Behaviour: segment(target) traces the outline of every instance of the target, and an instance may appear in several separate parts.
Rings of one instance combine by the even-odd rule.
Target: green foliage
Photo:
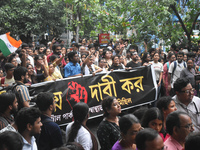
[[[196,17],[198,17],[200,9],[195,0],[188,0],[187,3],[182,3],[182,6],[178,5],[181,3],[176,3],[176,1],[172,0],[152,1],[154,0],[135,0],[133,4],[132,3],[133,8],[131,12],[134,17],[134,19],[132,22],[136,31],[136,34],[132,37],[136,39],[134,40],[140,41],[146,38],[149,43],[150,41],[150,36],[147,35],[154,35],[158,38],[164,40],[166,44],[170,44],[178,42],[183,40],[187,42],[190,46],[191,41],[190,36],[192,33],[193,25],[196,20]],[[182,16],[180,20],[178,22],[174,22],[171,17],[175,15],[178,16],[178,15]],[[189,9],[184,9],[186,8],[185,5]]]
[[[17,35],[34,33],[35,34],[42,34],[48,32],[53,35],[58,35],[63,32],[65,23],[65,21],[63,18],[65,13],[64,9],[65,5],[66,4],[61,1],[51,0],[11,0],[4,2],[0,10],[0,33],[10,32]]]

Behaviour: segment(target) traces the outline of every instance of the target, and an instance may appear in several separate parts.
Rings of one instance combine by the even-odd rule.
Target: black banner
[[[81,101],[87,103],[90,108],[90,117],[93,118],[103,114],[103,110],[102,112],[101,102],[106,95],[118,97],[117,98],[123,110],[142,105],[149,103],[155,100],[156,91],[152,74],[151,66],[146,67],[140,67],[130,71],[118,71],[110,72],[107,74],[98,74],[94,76],[89,76],[68,78],[56,81],[52,81],[40,83],[34,85],[29,88],[30,95],[35,97],[39,92],[50,92],[54,93],[56,102],[57,101],[55,113],[52,115],[52,119],[61,126],[72,121],[72,107],[77,103]]]
[[[58,124],[62,126],[72,121],[72,109],[75,104],[81,101],[87,103],[90,108],[90,118],[93,118],[103,114],[101,103],[104,97],[109,96],[107,95],[116,97],[120,104],[123,110],[138,106],[144,105],[153,102],[156,98],[155,77],[153,77],[154,71],[153,73],[150,65],[146,67],[140,67],[133,70],[127,71],[123,70],[110,72],[106,74],[97,74],[94,76],[90,75],[82,77],[78,77],[66,78],[61,80],[51,81],[34,84],[29,87],[29,93],[33,100],[41,92],[50,92],[54,93],[54,98],[57,102],[55,111],[51,118]]]

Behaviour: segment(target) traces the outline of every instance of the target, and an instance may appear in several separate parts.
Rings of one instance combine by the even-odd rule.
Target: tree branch
[[[189,33],[191,36],[192,32],[192,31],[195,26],[195,24],[200,14],[200,13],[198,13],[195,18],[193,22],[192,28],[191,29]]]
[[[183,22],[183,21],[180,16],[176,8],[175,4],[171,4],[170,7],[171,9],[172,7],[172,9],[179,20],[180,24],[181,22],[182,27],[186,34],[189,39],[189,37],[190,35],[188,31]]]

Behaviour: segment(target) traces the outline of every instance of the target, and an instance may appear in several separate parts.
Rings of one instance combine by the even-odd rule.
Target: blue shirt
[[[81,73],[81,68],[79,64],[80,63],[76,63],[76,65],[75,65],[71,62],[69,62],[64,68],[64,77],[66,78],[70,76],[76,75]]]
[[[63,142],[62,141],[62,136],[60,128],[50,117],[43,115],[41,115],[41,121],[43,125],[41,128],[41,133],[39,137],[37,139],[38,150],[50,150],[54,148],[56,148],[62,146]]]

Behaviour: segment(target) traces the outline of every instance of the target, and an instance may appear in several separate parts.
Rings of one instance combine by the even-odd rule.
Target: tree
[[[7,32],[11,32],[11,34],[16,35],[25,35],[26,39],[30,39],[30,35],[33,34],[41,35],[45,33],[48,33],[53,36],[57,36],[61,34],[64,30],[65,25],[65,21],[64,16],[65,12],[64,7],[65,9],[65,3],[61,1],[53,0],[11,0],[4,2],[0,3],[1,4],[0,15],[0,33],[2,34]],[[28,42],[30,41],[25,41]]]
[[[174,0],[165,0],[159,1],[147,0],[149,1],[143,0],[135,0],[132,6],[133,6],[132,12],[130,9],[130,11],[134,17],[133,24],[136,31],[134,38],[139,41],[142,39],[146,39],[150,42],[150,35],[155,35],[157,38],[165,40],[166,43],[169,42],[172,44],[178,41],[183,42],[181,41],[186,40],[187,44],[191,47],[191,39],[192,31],[199,15],[199,6],[195,3],[198,1],[192,0],[179,0],[178,2]],[[174,20],[174,16],[178,17],[178,21]],[[185,38],[185,34],[186,36],[188,38]]]

